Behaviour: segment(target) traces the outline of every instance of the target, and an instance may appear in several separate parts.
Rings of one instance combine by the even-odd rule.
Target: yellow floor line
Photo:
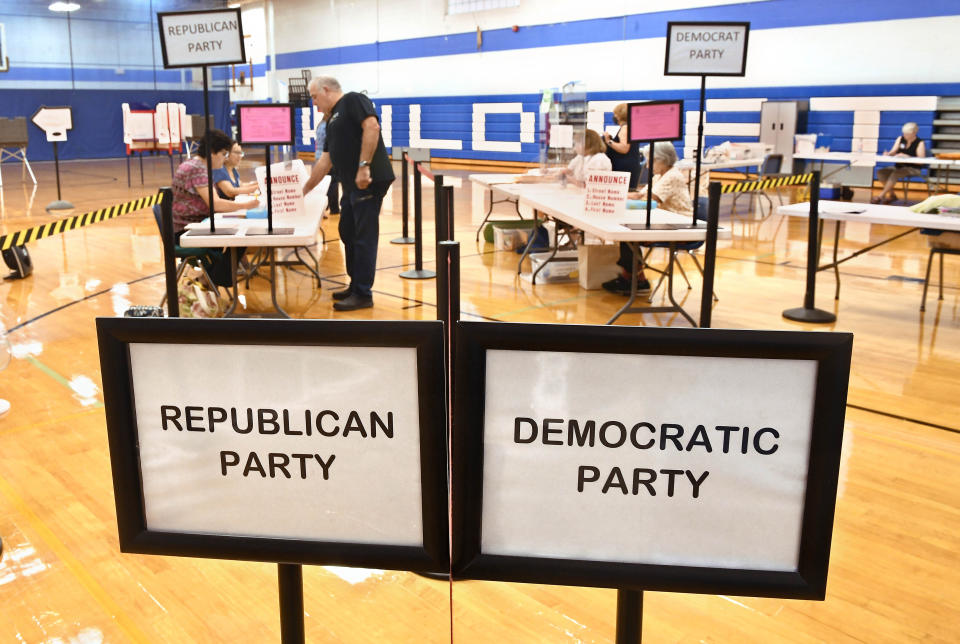
[[[96,412],[99,413],[104,413],[104,407],[98,406],[51,419],[49,420],[21,425],[6,429],[0,428],[0,435],[8,436],[15,433],[54,425]]]
[[[0,493],[7,497],[16,511],[24,517],[41,538],[81,584],[125,633],[131,641],[149,643],[150,639],[110,596],[69,549],[37,515],[30,509],[25,501],[2,475],[0,475]]]

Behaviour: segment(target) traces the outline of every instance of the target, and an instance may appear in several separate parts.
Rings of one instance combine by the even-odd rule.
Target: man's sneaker
[[[338,291],[332,292],[331,297],[336,301],[340,301],[344,300],[349,297],[352,293],[352,288],[353,287],[349,286],[346,288]]]
[[[608,281],[603,283],[602,287],[609,292],[624,296],[630,296],[631,288],[630,280],[622,276],[618,276]],[[637,295],[649,295],[651,288],[649,281],[645,279],[639,279],[637,286]]]
[[[354,293],[344,299],[333,304],[333,308],[338,311],[349,311],[373,307],[373,301],[371,296],[364,296]]]

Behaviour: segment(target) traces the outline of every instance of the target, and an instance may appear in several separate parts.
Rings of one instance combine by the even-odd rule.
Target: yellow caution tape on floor
[[[763,179],[751,181],[745,181],[722,186],[721,194],[746,192],[771,189],[772,188],[787,186],[797,186],[809,184],[813,177],[812,173],[801,174]]]
[[[163,193],[157,194],[110,207],[84,213],[76,215],[31,228],[14,232],[0,237],[0,250],[6,250],[13,246],[21,246],[57,234],[97,223],[152,206],[161,202]]]

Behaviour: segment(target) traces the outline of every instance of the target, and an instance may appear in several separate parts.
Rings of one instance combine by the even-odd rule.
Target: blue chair
[[[203,248],[187,248],[174,244],[174,257],[180,261],[174,280],[178,283],[188,264],[200,268],[201,274],[207,285],[214,292],[220,293],[206,269],[205,263],[213,261],[211,249]],[[153,209],[154,217],[162,238],[162,213],[160,204],[154,204]],[[159,306],[164,306],[167,297],[165,292]]]
[[[696,252],[706,242],[701,241],[685,242],[676,244],[674,248],[674,265],[678,267],[683,278],[690,290],[692,287],[677,256],[678,252],[685,252],[690,256],[703,277],[704,271],[697,257]],[[661,270],[650,267],[648,259],[655,248],[670,248],[670,242],[655,242],[640,245],[648,249],[643,257],[643,265],[661,274],[659,279],[648,297],[648,302],[652,302],[653,297],[666,276],[666,270]],[[707,213],[709,205],[708,197],[698,197],[697,221],[707,221]],[[712,293],[714,301],[719,301],[715,291]]]
[[[922,300],[920,308],[921,312],[925,311],[925,306],[929,284],[932,263],[935,255],[939,255],[939,287],[938,300],[943,300],[943,263],[945,255],[956,255],[960,256],[960,247],[952,247],[948,245],[936,246],[931,243],[929,256],[925,274]],[[920,234],[932,237],[938,237],[945,231],[929,229],[922,229]]]
[[[760,180],[782,176],[781,171],[783,160],[783,155],[779,154],[767,154],[760,166],[758,175],[756,180]],[[764,198],[768,202],[769,208],[769,213],[773,213],[773,205],[772,201],[765,190],[759,190],[746,191],[735,194],[733,200],[734,205],[740,196],[746,194]],[[778,187],[773,188],[777,194],[780,205],[783,205],[782,195]]]

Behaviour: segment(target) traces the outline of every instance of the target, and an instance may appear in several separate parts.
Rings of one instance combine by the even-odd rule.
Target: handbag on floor
[[[180,317],[189,318],[213,318],[222,317],[227,308],[226,304],[220,296],[219,289],[208,281],[200,270],[190,267],[184,271],[177,284],[178,292],[178,301]]]

